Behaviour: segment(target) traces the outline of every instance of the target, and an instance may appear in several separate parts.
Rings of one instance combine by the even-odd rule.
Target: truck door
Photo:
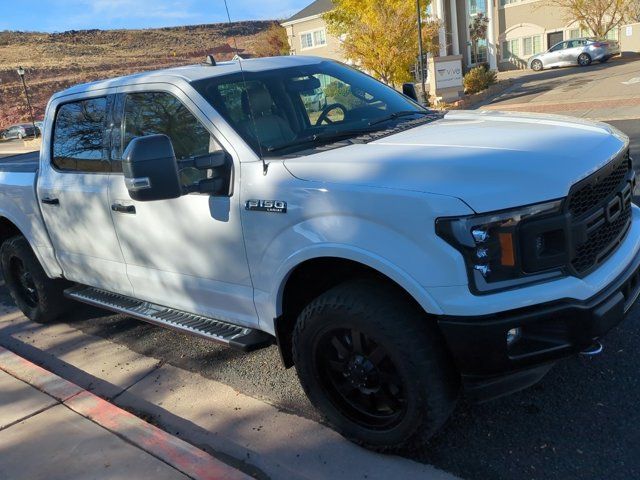
[[[171,200],[143,202],[133,201],[128,194],[122,174],[111,177],[110,194],[114,209],[112,216],[127,266],[127,272],[137,298],[186,311],[249,326],[256,326],[258,322],[253,300],[253,292],[243,239],[240,215],[239,194],[228,197],[213,197],[207,194],[193,193]],[[180,89],[164,84],[136,86],[118,88],[118,126],[113,135],[114,157],[119,158],[130,141],[136,137],[161,133],[170,137],[178,160],[206,154],[223,148],[235,158],[231,145],[222,143],[222,139],[212,134],[213,128],[208,120],[191,100]],[[190,168],[180,172],[184,186],[194,184],[206,177],[207,172]]]
[[[43,216],[54,247],[56,256],[66,277],[70,280],[124,294],[131,294],[131,287],[126,274],[126,266],[120,249],[111,217],[108,195],[109,179],[111,169],[108,154],[109,137],[106,133],[109,107],[114,97],[105,95],[92,98],[82,98],[51,106],[55,111],[55,122],[43,142],[43,150],[37,186],[37,192]]]

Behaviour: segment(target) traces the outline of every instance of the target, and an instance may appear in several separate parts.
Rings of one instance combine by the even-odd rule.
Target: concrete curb
[[[248,480],[252,478],[240,471],[214,458],[207,453],[171,435],[70,382],[36,365],[6,349],[0,347],[0,369],[12,376],[29,384],[59,401],[70,409],[162,461],[195,480]]]

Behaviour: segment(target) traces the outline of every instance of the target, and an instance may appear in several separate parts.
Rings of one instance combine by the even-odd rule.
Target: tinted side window
[[[107,106],[107,98],[97,98],[64,104],[58,110],[55,120],[53,146],[53,163],[58,169],[69,171],[104,172],[109,171],[105,147],[105,121]]]
[[[178,99],[167,93],[157,92],[127,94],[125,102],[123,123],[122,146],[123,152],[131,140],[136,137],[158,134],[165,134],[171,139],[177,160],[206,155],[223,149],[198,120]],[[184,168],[180,170],[181,181],[184,186],[195,184],[211,175],[211,171]]]
[[[210,149],[212,139],[209,133],[204,127],[178,99],[167,93],[153,92],[127,94],[124,113],[124,130],[122,150],[126,149],[129,142],[136,137],[158,134],[166,134],[172,141],[177,160],[204,155],[219,148]]]

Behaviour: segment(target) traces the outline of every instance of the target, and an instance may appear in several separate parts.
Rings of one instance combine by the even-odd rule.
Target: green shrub
[[[464,77],[464,85],[465,93],[470,94],[476,93],[486,89],[497,81],[497,75],[495,71],[487,69],[482,66],[478,66],[466,73]]]

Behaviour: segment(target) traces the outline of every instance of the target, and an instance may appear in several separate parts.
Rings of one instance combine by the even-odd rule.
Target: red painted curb
[[[252,478],[240,471],[216,459],[205,452],[182,440],[173,436],[72,383],[42,368],[4,348],[0,347],[0,369],[60,401],[70,409],[131,443],[195,480],[248,480]]]
[[[84,389],[36,365],[6,349],[0,347],[0,369],[13,376],[31,385],[37,389],[51,396],[57,400],[63,402],[85,390]]]

